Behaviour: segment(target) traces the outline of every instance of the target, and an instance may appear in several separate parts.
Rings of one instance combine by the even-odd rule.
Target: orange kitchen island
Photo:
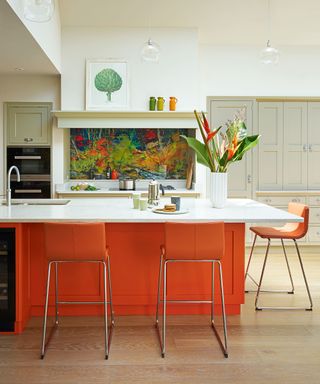
[[[45,285],[47,266],[44,250],[43,222],[68,222],[72,221],[105,222],[107,242],[110,249],[113,298],[115,315],[155,314],[160,251],[164,236],[164,222],[169,221],[199,222],[214,221],[225,221],[225,254],[222,260],[225,292],[226,309],[228,314],[239,314],[241,305],[244,301],[245,222],[301,221],[301,218],[251,200],[243,199],[230,199],[225,209],[213,209],[208,201],[199,199],[184,199],[183,204],[188,213],[174,216],[157,214],[151,211],[133,210],[131,199],[75,199],[63,205],[46,204],[0,206],[0,228],[14,227],[16,236],[16,310],[15,333],[21,333],[30,317],[42,315],[45,296]],[[59,265],[59,301],[101,301],[103,293],[102,286],[102,271],[97,264],[72,264]],[[211,267],[200,263],[188,263],[184,265],[169,265],[168,298],[181,299],[210,299],[211,291]],[[94,315],[103,313],[102,306],[94,305],[80,305],[60,306],[59,311],[61,315]],[[183,314],[209,313],[210,309],[208,304],[190,305],[169,305],[168,314]],[[51,305],[49,309],[53,315],[54,288],[51,292]],[[217,284],[217,310],[219,310],[218,289]],[[91,238],[83,238],[83,243],[88,242]],[[54,277],[53,273],[51,286],[54,287]]]

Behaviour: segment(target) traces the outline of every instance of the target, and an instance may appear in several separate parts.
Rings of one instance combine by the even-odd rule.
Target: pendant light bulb
[[[158,62],[160,57],[160,47],[157,43],[153,41],[149,38],[147,42],[143,45],[143,47],[141,51],[141,57],[143,61],[148,62]]]
[[[270,40],[267,41],[267,47],[262,50],[260,55],[261,61],[263,64],[270,65],[274,65],[278,64],[280,55],[278,49],[275,48],[271,46]]]
[[[55,0],[24,0],[24,16],[27,20],[40,23],[42,22],[46,22],[50,21],[53,16],[55,7]]]

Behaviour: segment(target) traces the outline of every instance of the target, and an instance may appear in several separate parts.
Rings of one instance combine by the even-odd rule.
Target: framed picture
[[[117,59],[87,59],[86,64],[86,109],[93,110],[105,110],[126,109],[129,107],[128,92],[128,78],[127,63],[125,60]]]

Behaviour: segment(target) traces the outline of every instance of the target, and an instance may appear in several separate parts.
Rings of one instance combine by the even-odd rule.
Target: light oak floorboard
[[[146,316],[125,316],[117,317],[113,335],[109,360],[104,360],[103,329],[103,318],[94,317],[62,317],[59,329],[54,333],[44,360],[39,360],[39,354],[41,335],[41,318],[32,318],[23,334],[15,336],[0,336],[0,384],[38,384],[163,383],[262,383],[319,384],[320,378],[320,254],[308,255],[303,257],[315,307],[312,312],[298,311],[254,311],[254,294],[248,294],[240,316],[228,316],[229,350],[229,358],[225,360],[210,327],[208,316],[169,316],[167,332],[167,354],[165,359],[161,359],[157,335],[154,326],[154,318]],[[296,286],[296,295],[278,294],[263,294],[261,304],[270,305],[304,305],[307,301],[298,262],[294,254],[289,254]],[[281,255],[271,255],[265,279],[265,287],[274,288],[289,288],[289,282]],[[258,277],[263,255],[256,255],[251,273]],[[219,315],[216,322],[221,326],[221,319]]]

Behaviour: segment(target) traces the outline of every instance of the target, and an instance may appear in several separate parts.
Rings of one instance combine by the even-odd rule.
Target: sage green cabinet
[[[22,145],[26,146],[49,145],[51,144],[51,120],[50,113],[52,109],[52,103],[6,103],[7,145]]]

